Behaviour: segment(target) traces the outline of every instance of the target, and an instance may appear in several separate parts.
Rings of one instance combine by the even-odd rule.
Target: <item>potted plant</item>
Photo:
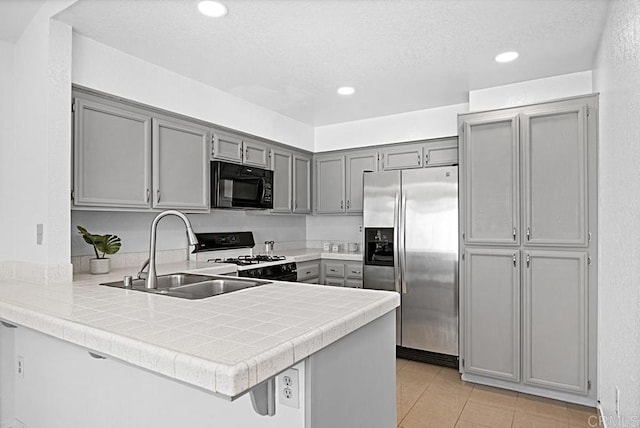
[[[77,228],[80,234],[82,235],[85,242],[93,246],[96,257],[90,260],[90,274],[105,274],[110,272],[110,259],[105,257],[106,254],[111,255],[117,253],[121,247],[121,240],[118,236],[109,234],[103,235],[90,234],[84,227],[78,225]]]

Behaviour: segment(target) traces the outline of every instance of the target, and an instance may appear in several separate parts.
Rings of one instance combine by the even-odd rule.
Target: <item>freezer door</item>
[[[410,348],[451,355],[458,355],[458,189],[458,175],[457,166],[448,166],[402,171],[402,209],[401,216],[404,229],[399,250],[403,275],[402,316],[402,346]]]
[[[391,171],[387,172],[364,172],[364,186],[363,217],[364,227],[390,228],[394,227],[394,211],[396,203],[396,197],[400,191],[400,171]]]
[[[364,265],[363,288],[367,289],[371,289],[391,291],[396,291],[395,286],[394,267],[386,266]],[[400,307],[396,309],[396,344],[401,345],[401,316],[402,316]]]

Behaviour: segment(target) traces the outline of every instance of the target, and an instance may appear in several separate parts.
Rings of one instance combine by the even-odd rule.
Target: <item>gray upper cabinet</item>
[[[315,173],[316,181],[316,189],[315,196],[316,200],[315,209],[317,213],[345,213],[345,159],[343,155],[334,156],[318,156],[315,161],[316,165]]]
[[[293,153],[293,190],[294,194],[293,203],[293,212],[295,213],[306,214],[311,212],[311,165],[312,159],[310,156]]]
[[[105,207],[146,208],[150,207],[151,177],[151,117],[138,110],[86,99],[76,98],[74,111],[74,206]]]
[[[586,106],[583,100],[573,100],[522,115],[522,126],[524,209],[525,245],[563,246],[586,246],[588,237],[587,198],[587,133]]]
[[[212,159],[229,161],[241,163],[243,159],[243,141],[241,137],[226,133],[217,131],[213,131],[212,152]]]
[[[293,175],[292,171],[293,167],[293,155],[291,152],[274,148],[271,152],[271,168],[274,172],[273,177],[273,207],[272,212],[279,212],[288,213],[292,212],[292,208],[293,194],[292,190],[293,182]]]
[[[519,245],[519,166],[518,115],[510,114],[501,116],[478,114],[464,119],[461,146],[461,167],[462,197],[466,209],[461,210],[463,231],[466,244],[503,245]]]
[[[424,167],[447,165],[453,165],[458,163],[458,138],[452,138],[444,140],[432,142],[425,144],[423,148],[424,154]]]
[[[586,395],[588,387],[587,357],[589,344],[588,327],[588,291],[587,253],[582,251],[553,251],[533,250],[524,252],[523,323],[523,358],[524,366],[523,379],[526,384]]]
[[[355,213],[363,211],[363,172],[370,171],[376,172],[378,169],[378,152],[357,152],[350,154],[346,154],[346,211]]]
[[[207,128],[174,119],[159,119],[153,118],[153,186],[152,199],[154,208],[178,208],[192,211],[197,210],[207,211],[209,207],[209,133]]]
[[[269,161],[270,148],[266,144],[250,139],[243,139],[243,150],[244,148],[243,161],[244,164],[263,168],[269,168],[270,160]]]
[[[469,249],[465,250],[464,291],[464,309],[465,372],[516,382],[520,380],[520,265],[519,250],[491,249]]]
[[[420,144],[405,144],[396,146],[384,148],[380,150],[380,169],[385,171],[390,170],[404,169],[419,168],[423,167],[423,146]]]

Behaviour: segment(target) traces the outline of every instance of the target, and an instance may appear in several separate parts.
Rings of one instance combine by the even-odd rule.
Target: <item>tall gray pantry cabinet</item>
[[[594,406],[596,400],[597,224],[597,94],[528,106],[460,115],[458,121],[460,136],[460,248],[461,368],[464,380],[492,385]]]

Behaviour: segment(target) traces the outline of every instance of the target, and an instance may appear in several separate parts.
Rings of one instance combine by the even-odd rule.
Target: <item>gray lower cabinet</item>
[[[74,106],[74,149],[73,206],[103,207],[148,208],[150,204],[151,182],[151,116],[139,110],[88,99],[76,98]]]
[[[318,213],[343,213],[345,209],[345,159],[343,155],[337,156],[318,156],[315,161],[316,169],[315,168],[316,186],[315,199],[316,197],[315,210]]]
[[[466,249],[464,255],[464,307],[464,372],[517,382],[520,380],[520,270],[519,251],[515,249]]]
[[[273,208],[271,212],[292,213],[293,190],[293,154],[289,151],[274,148],[271,151],[271,168],[273,171]]]
[[[376,172],[378,169],[378,153],[377,152],[357,152],[346,155],[346,212],[351,212],[355,213],[363,211],[363,175],[365,171],[371,171]]]
[[[209,162],[208,158],[209,148],[209,132],[207,128],[176,120],[153,118],[153,190],[152,194],[153,208],[177,208],[191,211],[198,210],[207,211],[209,207]]]
[[[357,288],[363,288],[362,275],[362,262],[346,262],[342,260],[334,260],[328,259],[326,260],[322,260],[321,267],[321,283],[331,286],[335,286]]]
[[[588,287],[587,252],[530,250],[524,252],[523,317],[523,379],[526,384],[586,395],[588,387],[588,372],[587,361],[589,340],[588,333]]]
[[[294,153],[293,156],[293,213],[306,214],[311,213],[311,164],[312,160],[311,156]]]
[[[321,261],[318,258],[317,260],[313,260],[302,262],[297,263],[297,282],[315,283],[319,283]]]

